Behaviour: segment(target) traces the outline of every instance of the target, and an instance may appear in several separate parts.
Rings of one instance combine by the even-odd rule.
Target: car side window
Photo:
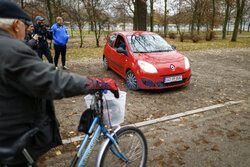
[[[115,43],[114,48],[119,48],[120,47],[125,50],[126,50],[126,46],[124,38],[122,36],[118,35]]]
[[[110,37],[108,43],[109,46],[112,47],[115,39],[116,38],[116,34],[114,34],[110,35]]]

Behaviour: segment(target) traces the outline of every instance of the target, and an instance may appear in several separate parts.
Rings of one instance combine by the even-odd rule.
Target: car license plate
[[[164,79],[164,83],[168,83],[172,82],[181,81],[182,79],[182,75],[178,75],[180,76],[166,77]]]

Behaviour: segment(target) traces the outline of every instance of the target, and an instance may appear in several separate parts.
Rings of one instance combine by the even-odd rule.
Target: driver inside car
[[[123,38],[119,38],[119,44],[120,42],[119,47],[119,48],[123,48],[121,49],[126,50],[126,46],[125,42]]]

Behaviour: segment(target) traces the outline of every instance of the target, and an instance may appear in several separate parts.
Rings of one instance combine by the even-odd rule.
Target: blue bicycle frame
[[[116,140],[115,139],[107,130],[104,126],[100,126],[99,122],[99,118],[100,117],[96,116],[93,121],[89,130],[88,129],[88,134],[86,134],[82,143],[72,163],[71,167],[75,167],[76,164],[79,158],[80,158],[79,162],[77,167],[85,167],[91,154],[93,151],[96,145],[99,142],[100,138],[102,132],[104,135],[108,140],[106,140],[106,144],[103,146],[106,147],[109,141],[110,141],[114,144],[114,148],[112,147],[110,148],[114,155],[121,160],[123,160],[127,162],[129,162],[129,160],[124,156],[119,147]],[[90,136],[89,134],[92,134],[93,132],[94,131],[94,133],[91,140],[90,141],[88,145],[87,145],[88,139],[89,141]],[[97,128],[94,130],[94,129],[97,124]],[[86,145],[88,146],[87,147],[85,150]],[[102,150],[103,152],[105,148],[104,148]],[[101,158],[102,157],[98,158],[101,159]]]

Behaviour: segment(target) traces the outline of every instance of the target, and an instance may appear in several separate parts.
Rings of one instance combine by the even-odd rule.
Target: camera
[[[47,39],[47,38],[51,40],[52,38],[53,40],[53,37],[51,29],[49,28],[50,26],[46,24],[38,24],[37,34],[39,39],[39,41],[46,41]]]

